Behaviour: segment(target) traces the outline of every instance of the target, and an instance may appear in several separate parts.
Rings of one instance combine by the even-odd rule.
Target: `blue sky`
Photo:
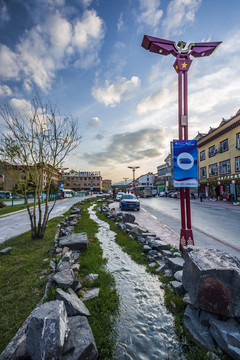
[[[240,82],[239,69],[240,47],[240,0],[34,0],[0,0],[0,101],[8,99],[13,106],[24,107],[30,101],[34,88],[44,97],[48,97],[59,106],[61,113],[77,116],[83,137],[82,142],[66,161],[64,166],[82,171],[89,170],[101,171],[103,178],[109,178],[115,181],[121,181],[125,177],[132,178],[132,172],[127,166],[141,166],[136,172],[136,177],[150,171],[156,173],[157,166],[161,164],[169,153],[169,142],[178,137],[177,122],[177,75],[172,66],[176,58],[170,56],[166,57],[151,53],[140,47],[144,34],[160,37],[178,42],[224,41],[217,51],[209,57],[194,60],[189,71],[189,138],[193,138],[198,132],[207,132],[210,127],[216,127],[221,121],[222,117],[228,119],[235,114],[240,107]]]

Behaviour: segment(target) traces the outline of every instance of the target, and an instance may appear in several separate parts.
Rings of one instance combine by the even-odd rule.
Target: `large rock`
[[[61,300],[64,302],[68,316],[82,315],[83,316],[90,316],[90,312],[89,311],[82,301],[80,300],[76,294],[72,292],[71,294],[67,293],[61,289],[59,287],[56,291],[56,298],[57,300]]]
[[[77,316],[69,318],[69,325],[70,331],[68,339],[66,344],[64,348],[64,352],[62,360],[95,360],[98,358],[98,354],[96,346],[92,332],[86,317]]]
[[[56,273],[52,278],[57,284],[60,287],[64,289],[66,289],[75,285],[76,279],[74,275],[72,270],[63,270],[61,271]]]
[[[52,359],[60,359],[62,355],[62,350],[68,335],[68,326],[67,313],[63,302],[57,300],[55,301],[48,302],[33,310],[26,331],[26,342],[28,354],[32,360]]]
[[[135,221],[135,216],[129,213],[123,213],[122,220],[123,222],[128,223],[134,223]]]
[[[66,246],[71,250],[86,250],[87,248],[88,242],[87,233],[83,232],[81,233],[75,233],[64,237],[59,239],[59,246],[63,248],[65,246]]]
[[[196,309],[189,305],[186,308],[184,315],[184,324],[191,334],[193,338],[195,343],[208,349],[215,350],[216,350],[215,347],[214,342],[211,336],[209,331],[209,327],[206,323],[201,321],[201,311]],[[211,317],[211,314],[208,315]]]
[[[174,273],[178,271],[183,270],[184,262],[183,258],[177,257],[175,258],[168,258],[167,263],[168,266]]]
[[[200,308],[206,311],[230,317],[240,316],[240,262],[237,258],[216,249],[202,249],[190,246],[188,246],[184,252],[184,258],[185,262],[183,272],[183,285],[185,289],[189,294],[191,302],[196,308]]]
[[[240,358],[240,338],[239,323],[233,319],[228,320],[230,321],[223,322],[225,321],[215,320],[214,319],[210,321],[211,326],[210,328],[210,332],[219,347],[232,357],[234,359],[239,360]]]

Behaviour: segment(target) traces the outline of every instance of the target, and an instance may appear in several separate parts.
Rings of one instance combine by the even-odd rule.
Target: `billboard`
[[[173,154],[174,176],[174,187],[198,187],[198,176],[197,153],[197,140],[173,140]]]

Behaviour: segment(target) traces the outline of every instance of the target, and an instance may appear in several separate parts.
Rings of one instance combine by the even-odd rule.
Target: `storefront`
[[[240,178],[239,174],[235,174],[237,175],[230,175],[204,179],[204,180],[200,182],[199,191],[199,193],[202,193],[205,198],[209,198],[218,200],[231,201],[240,201]]]

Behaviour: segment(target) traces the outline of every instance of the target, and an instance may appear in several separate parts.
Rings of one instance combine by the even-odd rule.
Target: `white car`
[[[120,201],[123,195],[124,195],[126,194],[122,192],[118,192],[116,196],[116,201]]]

